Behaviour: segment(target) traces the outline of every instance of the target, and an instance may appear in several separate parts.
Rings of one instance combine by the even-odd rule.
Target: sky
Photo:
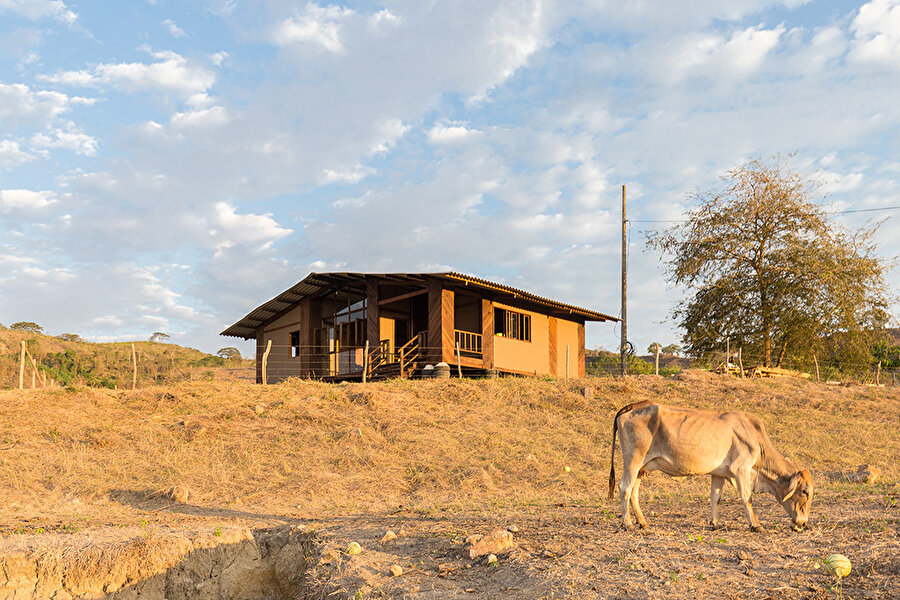
[[[684,292],[669,284],[660,255],[646,246],[646,233],[684,217],[694,191],[714,188],[728,169],[748,159],[790,154],[793,167],[818,185],[815,200],[832,213],[836,223],[853,229],[879,218],[878,253],[892,265],[900,252],[900,210],[900,193],[900,1],[709,0],[628,2],[595,0],[367,0],[339,3],[268,0],[124,1],[0,0],[0,324],[34,320],[50,334],[75,333],[94,341],[146,339],[159,330],[176,342],[211,352],[233,344],[249,355],[254,345],[218,333],[312,271],[463,272],[610,314],[620,315],[621,186],[626,184],[629,220],[628,336],[640,353],[652,342],[675,343],[682,337],[670,313]],[[587,347],[617,349],[619,330],[613,323],[588,324]],[[900,271],[887,274],[892,292],[900,293]]]

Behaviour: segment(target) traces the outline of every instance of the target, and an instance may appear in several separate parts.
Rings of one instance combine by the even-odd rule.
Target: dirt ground
[[[866,490],[828,492],[818,499],[815,520],[804,533],[792,533],[786,516],[770,497],[757,498],[755,504],[766,531],[753,534],[745,524],[742,507],[733,493],[723,507],[724,527],[712,531],[706,524],[706,505],[699,497],[686,501],[660,497],[646,503],[652,528],[645,532],[621,532],[617,509],[610,504],[499,509],[473,514],[446,512],[419,515],[401,510],[389,515],[365,515],[311,523],[325,538],[324,557],[356,540],[365,550],[358,556],[336,555],[328,564],[320,564],[316,578],[328,578],[349,597],[394,598],[784,598],[894,598],[900,597],[899,491],[895,486]],[[467,555],[465,541],[470,534],[488,534],[497,527],[514,529],[515,546],[492,566],[483,557],[472,561]],[[843,553],[853,562],[853,572],[838,588],[819,563],[830,553]],[[386,530],[405,533],[393,542],[379,543]],[[388,574],[391,564],[399,564],[406,574],[394,579]]]
[[[158,558],[170,574],[189,560],[192,539],[224,548],[235,540],[266,539],[265,531],[301,531],[313,549],[295,567],[305,578],[304,595],[269,595],[270,599],[470,598],[487,599],[590,598],[746,598],[751,599],[900,598],[900,434],[900,393],[894,388],[818,386],[810,382],[732,380],[691,373],[680,380],[644,377],[627,380],[390,382],[377,386],[336,386],[302,381],[264,388],[239,381],[197,382],[137,391],[58,390],[47,392],[0,392],[0,599],[55,597],[10,592],[10,556],[41,557],[51,550],[64,558],[113,556],[153,539],[186,548]],[[609,426],[617,408],[630,401],[656,399],[709,409],[725,404],[763,416],[777,447],[813,473],[817,489],[807,530],[791,532],[788,517],[770,495],[756,495],[753,503],[765,531],[751,533],[734,489],[727,489],[720,506],[721,529],[708,529],[708,477],[677,481],[655,472],[641,484],[641,501],[651,529],[643,532],[621,532],[618,503],[605,501],[609,456]],[[514,544],[493,562],[469,556],[466,539],[498,530],[511,530]],[[854,570],[840,585],[825,573],[820,562],[833,552],[848,556]],[[848,478],[860,463],[876,464],[883,474],[876,484],[853,483]],[[191,496],[179,502],[164,493],[172,485],[190,488]],[[359,555],[345,552],[351,541],[361,545]],[[389,529],[399,537],[382,543]],[[105,598],[69,594],[57,598]]]
[[[315,534],[318,554],[307,575],[309,598],[468,598],[489,599],[592,598],[752,598],[757,599],[900,598],[900,485],[828,483],[815,500],[810,526],[802,533],[791,532],[786,514],[769,496],[755,496],[754,503],[765,531],[751,533],[734,490],[727,491],[720,506],[722,527],[712,531],[707,525],[706,478],[677,482],[655,473],[644,482],[644,507],[651,527],[648,531],[622,532],[616,503],[598,500],[596,505],[498,506],[472,511],[454,510],[414,511],[399,507],[392,511],[327,518],[301,518],[295,510],[223,509],[131,495],[120,496],[108,506],[111,523],[138,519],[142,529],[166,528],[198,531],[238,525],[261,529],[289,525]],[[486,556],[470,559],[466,540],[473,534],[487,535],[498,528],[512,530],[514,545],[490,565]],[[839,585],[821,569],[821,559],[834,552],[850,557],[854,571]],[[141,533],[102,525],[90,527],[98,544]],[[66,536],[50,514],[40,522],[15,523],[31,530],[58,531],[57,538]],[[363,550],[357,556],[345,553],[349,542],[358,542]],[[389,530],[399,535],[394,541],[381,541]],[[400,577],[390,574],[394,564],[404,569]],[[5,533],[15,524],[4,522]]]

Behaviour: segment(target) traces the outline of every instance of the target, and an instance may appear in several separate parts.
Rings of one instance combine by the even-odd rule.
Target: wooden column
[[[379,301],[380,299],[378,281],[375,277],[367,277],[367,340],[369,344],[370,351],[375,350],[380,344],[380,312]]]
[[[256,384],[262,384],[262,360],[265,349],[263,327],[258,327],[256,333]]]
[[[486,299],[482,299],[481,304],[482,330],[482,340],[483,368],[492,370],[494,361],[494,312],[492,303]]]
[[[583,378],[586,374],[585,369],[585,326],[583,322],[578,325],[578,337],[577,360],[577,377]]]
[[[550,375],[554,376],[559,375],[558,362],[558,320],[556,317],[550,316],[548,320],[549,334],[548,347],[549,345],[549,361]]]
[[[436,278],[429,283],[428,302],[428,330],[429,360],[436,362],[443,362],[452,363],[454,359],[455,349],[454,320],[454,301],[455,295],[453,291],[443,288],[443,282]]]
[[[302,377],[310,377],[314,360],[313,348],[312,347],[314,340],[314,327],[311,316],[311,298],[305,297],[300,301],[299,308],[299,342],[300,346],[299,363],[299,375]]]

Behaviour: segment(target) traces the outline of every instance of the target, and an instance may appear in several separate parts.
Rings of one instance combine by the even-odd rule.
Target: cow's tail
[[[608,500],[614,499],[614,494],[616,482],[615,471],[615,448],[616,436],[618,428],[618,420],[620,416],[624,414],[651,404],[648,400],[627,405],[619,410],[616,414],[614,418],[611,452],[611,462],[609,480]]]

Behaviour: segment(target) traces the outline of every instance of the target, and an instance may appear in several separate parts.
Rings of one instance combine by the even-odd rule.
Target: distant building
[[[352,273],[315,273],[261,305],[224,331],[222,335],[257,340],[257,382],[262,382],[262,358],[271,341],[267,365],[267,384],[291,377],[309,377],[333,380],[361,379],[364,363],[370,378],[417,376],[426,364],[449,363],[455,376],[458,363],[467,375],[480,375],[491,369],[501,373],[530,375],[585,376],[585,322],[617,321],[616,317],[531,294],[524,291],[457,272],[374,274]]]

